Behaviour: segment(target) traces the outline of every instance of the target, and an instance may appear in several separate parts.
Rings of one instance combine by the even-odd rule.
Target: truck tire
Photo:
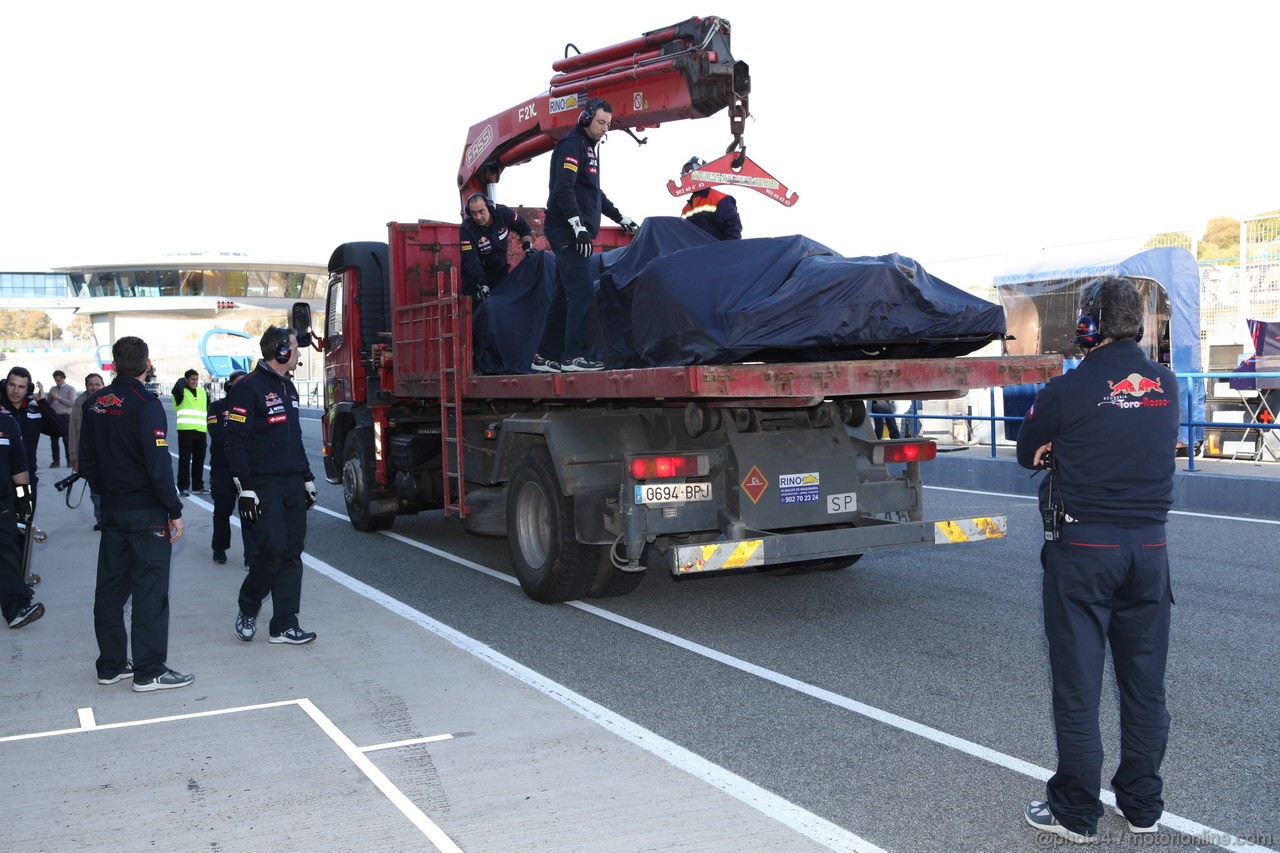
[[[545,447],[533,447],[523,454],[514,469],[507,490],[507,534],[510,557],[520,584],[530,598],[543,603],[557,603],[583,598],[591,592],[603,560],[607,560],[607,547],[579,543],[575,538],[573,500],[561,494],[551,457]]]
[[[373,480],[373,455],[371,443],[367,430],[356,429],[349,432],[344,444],[343,454],[342,477],[343,494],[350,520],[354,528],[362,532],[375,532],[391,528],[395,519],[395,514],[374,515],[370,508],[372,497],[371,487]]]

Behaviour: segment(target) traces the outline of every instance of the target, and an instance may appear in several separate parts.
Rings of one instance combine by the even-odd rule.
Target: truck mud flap
[[[695,574],[760,568],[797,562],[835,558],[874,551],[925,545],[951,544],[1005,538],[1007,527],[1007,516],[986,516],[974,518],[903,523],[886,521],[878,524],[834,530],[810,531],[673,547],[670,552],[671,573],[677,577]]]

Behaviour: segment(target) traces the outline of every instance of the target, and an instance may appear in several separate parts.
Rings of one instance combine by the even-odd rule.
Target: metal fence
[[[1256,433],[1258,439],[1256,451],[1250,455],[1251,460],[1280,462],[1280,433],[1276,433],[1275,412],[1271,410],[1265,398],[1260,398],[1260,403],[1247,411],[1250,419],[1237,421],[1196,421],[1187,416],[1180,422],[1181,431],[1179,441],[1187,445],[1187,470],[1195,471],[1197,441],[1195,437],[1201,430],[1209,429],[1239,432],[1243,441],[1250,433]],[[902,435],[923,435],[922,421],[945,421],[952,425],[948,431],[954,439],[957,432],[955,424],[985,424],[989,430],[988,437],[983,441],[956,442],[968,446],[988,445],[991,458],[998,457],[998,447],[1012,447],[1014,442],[998,438],[997,426],[1007,423],[1021,423],[1025,417],[998,414],[996,388],[989,388],[989,412],[980,415],[930,412],[922,410],[920,401],[912,401],[910,411],[892,414],[868,413],[878,424],[891,418],[903,421]],[[1280,379],[1280,372],[1242,373],[1177,373],[1186,396],[1182,408],[1184,414],[1193,411],[1192,401],[1196,382],[1214,383],[1235,379]]]

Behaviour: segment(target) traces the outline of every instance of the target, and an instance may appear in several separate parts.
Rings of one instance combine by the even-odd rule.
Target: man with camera
[[[169,584],[172,546],[183,534],[182,503],[175,488],[167,438],[167,419],[163,404],[142,383],[150,367],[149,348],[142,339],[126,335],[111,347],[117,378],[85,403],[78,460],[81,474],[102,498],[103,520],[98,559],[93,621],[100,652],[96,664],[99,684],[112,684],[131,677],[135,693],[190,686],[195,677],[168,668]],[[132,597],[132,630],[126,631],[122,610]],[[127,656],[132,639],[133,665]]]
[[[75,474],[71,477],[54,484],[60,492],[72,484],[79,475],[79,441],[83,420],[83,403],[104,387],[104,380],[99,373],[91,373],[85,376],[85,390],[76,397],[73,403],[69,423],[68,461]],[[90,488],[90,496],[95,518],[94,531],[101,531],[101,497]]]
[[[1179,416],[1177,380],[1170,370],[1149,360],[1140,347],[1145,302],[1133,282],[1112,276],[1088,282],[1083,292],[1076,339],[1086,356],[1079,366],[1050,382],[1038,395],[1021,428],[1017,445],[1018,462],[1025,467],[1049,469],[1039,491],[1045,538],[1042,548],[1044,626],[1048,642],[1058,757],[1057,770],[1047,784],[1045,801],[1030,801],[1023,815],[1032,827],[1079,844],[1097,840],[1097,822],[1103,811],[1099,795],[1103,753],[1098,717],[1106,648],[1110,644],[1121,705],[1120,765],[1111,781],[1119,811],[1133,833],[1154,833],[1163,809],[1161,768],[1169,726],[1164,685],[1172,602],[1165,525],[1172,498]]]
[[[34,513],[34,491],[29,482],[26,453],[20,429],[16,420],[6,411],[0,411],[0,612],[11,630],[20,628],[43,617],[45,609],[41,603],[32,601],[34,591],[25,582],[22,563],[23,545],[17,530],[17,522],[22,522],[29,527]]]

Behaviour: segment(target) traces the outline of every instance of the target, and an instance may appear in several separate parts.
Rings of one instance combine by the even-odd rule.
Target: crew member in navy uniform
[[[1119,277],[1092,280],[1084,289],[1076,339],[1087,355],[1079,366],[1052,381],[1039,393],[1018,435],[1017,456],[1023,467],[1050,469],[1039,490],[1045,537],[1042,549],[1044,625],[1048,643],[1058,760],[1044,801],[1031,801],[1023,814],[1031,826],[1078,843],[1094,841],[1103,808],[1099,798],[1103,753],[1098,717],[1106,647],[1110,644],[1120,701],[1120,764],[1111,781],[1118,809],[1134,833],[1154,832],[1163,810],[1161,767],[1166,748],[1169,722],[1164,687],[1172,602],[1165,524],[1172,500],[1179,412],[1177,380],[1170,370],[1150,360],[1139,347],[1145,303],[1135,284]]]
[[[141,338],[126,336],[116,341],[111,349],[117,377],[84,403],[78,460],[79,472],[101,497],[103,522],[98,558],[93,622],[100,652],[96,665],[99,684],[113,684],[131,677],[135,693],[190,686],[195,677],[168,668],[169,587],[172,546],[183,534],[182,503],[177,494],[167,439],[167,418],[164,405],[142,383],[150,367],[149,347]],[[132,629],[126,633],[122,610],[132,597]],[[133,662],[126,656],[132,641]]]
[[[213,516],[212,551],[213,562],[224,565],[227,561],[226,552],[231,543],[231,531],[230,518],[237,508],[238,495],[227,460],[225,449],[226,424],[229,407],[229,397],[225,396],[209,404],[207,422],[210,452],[210,481],[214,506]],[[256,551],[256,538],[253,524],[242,519],[240,524],[244,558],[244,566],[247,570]],[[234,370],[225,384],[224,390],[227,395],[247,374],[244,370]]]
[[[531,228],[522,216],[504,205],[493,204],[483,193],[472,193],[464,204],[464,219],[459,230],[463,293],[481,300],[488,297],[490,290],[502,282],[508,275],[508,245],[510,233],[514,231],[520,237],[526,257],[534,254]]]
[[[41,603],[32,601],[33,591],[25,582],[21,564],[23,551],[22,539],[17,532],[17,521],[29,524],[34,512],[33,489],[29,483],[26,453],[20,429],[16,420],[6,411],[0,410],[0,610],[10,629],[18,629],[44,616],[45,608]]]
[[[22,437],[27,459],[26,470],[31,490],[32,510],[31,524],[26,525],[24,536],[32,535],[34,531],[34,515],[38,502],[37,451],[40,435],[48,435],[55,442],[64,434],[61,426],[46,405],[42,405],[33,388],[39,389],[39,383],[34,384],[30,373],[25,367],[15,366],[7,374],[5,392],[0,401],[0,410],[9,412],[18,424]],[[26,582],[34,587],[40,583],[40,576],[31,572],[28,565]]]
[[[546,317],[538,349],[531,366],[535,372],[594,371],[604,369],[604,364],[587,357],[589,323],[595,309],[595,295],[588,262],[600,229],[601,213],[617,223],[628,233],[635,233],[639,226],[629,218],[622,215],[601,189],[597,145],[609,128],[612,117],[612,107],[608,102],[596,100],[588,103],[580,113],[577,126],[556,145],[551,158],[550,192],[545,219],[545,235],[556,257],[556,290]]]
[[[257,616],[267,594],[272,596],[273,614],[269,624],[270,643],[305,644],[317,639],[315,633],[302,630],[298,621],[307,512],[317,501],[317,491],[302,441],[298,393],[289,375],[300,359],[296,333],[292,329],[274,327],[267,330],[259,341],[263,356],[254,370],[231,390],[227,417],[225,452],[239,496],[238,505],[241,519],[254,523],[258,549],[240,589],[235,630],[241,640],[250,641],[255,637]]]
[[[691,194],[681,213],[682,218],[720,240],[731,240],[742,239],[742,225],[735,198],[712,188],[707,188]],[[706,165],[705,161],[695,156],[685,163],[681,171],[682,177],[687,174]]]

